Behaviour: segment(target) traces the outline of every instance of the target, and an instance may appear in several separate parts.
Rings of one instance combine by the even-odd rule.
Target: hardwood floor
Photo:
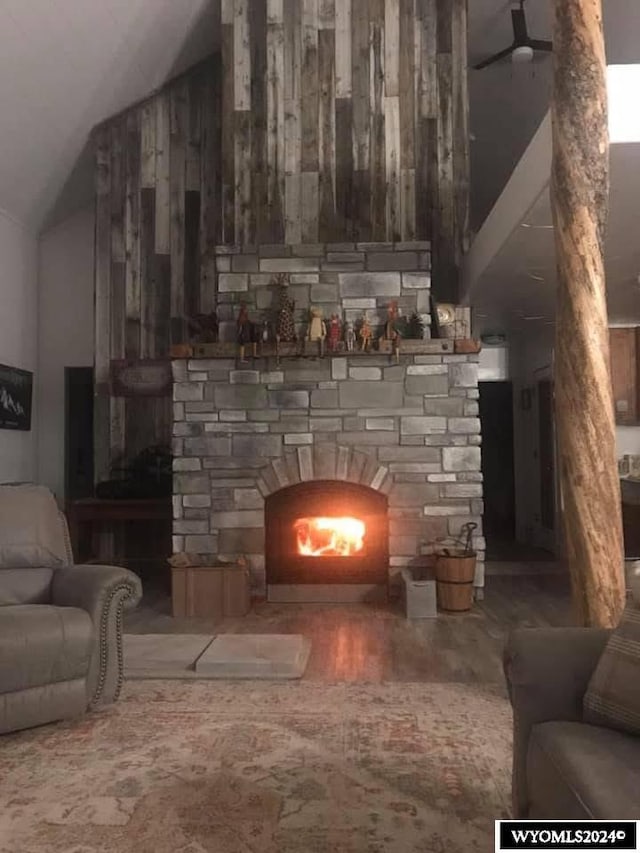
[[[314,605],[255,603],[250,614],[243,618],[227,619],[217,622],[201,619],[173,619],[170,614],[170,599],[164,594],[149,592],[138,609],[125,617],[125,632],[130,633],[300,633],[312,639],[312,651],[304,679],[357,682],[452,682],[502,684],[502,652],[506,634],[512,627],[559,626],[572,624],[568,577],[563,574],[489,576],[484,601],[477,603],[472,612],[465,614],[440,614],[436,620],[405,620],[399,602],[382,605]]]

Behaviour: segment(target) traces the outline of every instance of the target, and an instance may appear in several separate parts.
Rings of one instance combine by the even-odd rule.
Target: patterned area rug
[[[493,850],[494,819],[508,816],[511,715],[506,698],[496,690],[452,684],[358,684],[146,681],[128,683],[119,704],[77,722],[53,725],[0,738],[0,850],[4,853],[346,853],[468,853]]]

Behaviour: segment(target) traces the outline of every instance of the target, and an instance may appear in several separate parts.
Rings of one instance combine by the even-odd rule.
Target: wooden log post
[[[556,327],[555,397],[562,510],[574,600],[581,624],[607,627],[617,624],[625,599],[620,491],[616,460],[616,439],[609,365],[609,350],[603,252],[608,203],[608,138],[606,76],[601,0],[555,0],[554,57],[552,201],[558,277]]]

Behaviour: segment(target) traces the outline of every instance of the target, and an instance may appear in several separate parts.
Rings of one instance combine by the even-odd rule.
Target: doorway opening
[[[482,463],[484,506],[483,526],[487,545],[486,560],[515,560],[514,553],[517,549],[516,542],[513,392],[513,384],[509,381],[487,381],[479,383],[479,407],[482,431]]]

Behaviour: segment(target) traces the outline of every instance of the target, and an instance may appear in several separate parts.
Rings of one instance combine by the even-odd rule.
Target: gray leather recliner
[[[134,607],[141,598],[141,585],[137,576],[124,568],[96,565],[74,565],[65,519],[58,509],[52,494],[41,486],[0,486],[0,734],[78,716],[89,710],[116,701],[123,679],[122,610]]]
[[[505,647],[504,666],[514,719],[513,765],[513,816],[517,818],[573,820],[596,819],[610,820],[637,819],[640,815],[640,737],[598,725],[587,724],[583,719],[583,698],[594,670],[611,632],[602,628],[556,628],[519,629],[512,632]]]

